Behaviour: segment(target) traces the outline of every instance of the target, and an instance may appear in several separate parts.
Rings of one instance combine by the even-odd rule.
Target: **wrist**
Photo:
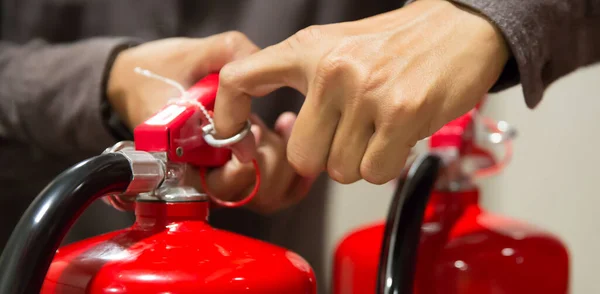
[[[478,20],[476,25],[477,29],[481,30],[486,39],[494,44],[495,49],[498,53],[499,58],[506,61],[512,57],[512,53],[506,39],[503,34],[499,28],[492,20],[482,13],[473,8],[453,0],[441,0],[450,2],[453,6],[460,10],[464,13],[473,16]]]
[[[124,140],[131,140],[133,136],[128,124],[124,118],[126,118],[123,88],[118,83],[119,78],[115,78],[115,69],[122,52],[135,45],[131,43],[127,43],[116,47],[111,54],[107,62],[103,83],[103,93],[101,105],[103,121],[106,127],[115,139],[119,141]]]

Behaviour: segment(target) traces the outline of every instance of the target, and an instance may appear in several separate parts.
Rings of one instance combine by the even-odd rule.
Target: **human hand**
[[[163,107],[169,98],[180,95],[177,89],[159,81],[136,74],[133,69],[140,67],[177,81],[186,89],[208,74],[220,70],[226,63],[246,56],[259,50],[256,46],[240,33],[230,32],[201,39],[171,38],[147,43],[121,52],[117,57],[111,71],[107,92],[110,102],[129,127],[133,128],[147,119]],[[258,147],[256,156],[260,169],[262,179],[259,192],[249,204],[250,209],[263,213],[270,213],[289,206],[300,200],[308,191],[314,179],[298,176],[286,160],[286,146],[295,118],[295,114],[285,113],[278,120],[273,131],[269,130],[258,117],[252,117],[252,132],[255,139],[254,145]],[[223,167],[211,170],[207,175],[207,183],[213,194],[225,201],[236,200],[246,196],[253,187],[255,171],[252,164],[242,164],[234,158]],[[202,191],[197,170],[189,169],[184,182]]]
[[[263,96],[280,87],[289,86],[296,89],[306,96],[287,146],[287,156],[290,163],[301,175],[313,177],[325,169],[334,180],[343,183],[352,183],[362,178],[374,184],[385,183],[399,175],[411,148],[417,141],[430,135],[446,123],[472,109],[497,80],[508,58],[508,47],[495,27],[483,17],[443,0],[419,0],[401,9],[357,21],[308,27],[284,41],[243,59],[228,64],[222,69],[214,116],[216,133],[225,138],[240,131],[249,115],[251,96]],[[253,139],[247,138],[236,147],[241,161],[246,162],[253,156]]]
[[[261,174],[261,183],[257,195],[246,205],[249,209],[262,214],[269,214],[291,206],[297,203],[305,197],[316,178],[310,177],[303,177],[297,174],[286,159],[286,148],[296,117],[294,113],[282,113],[275,123],[274,130],[270,130],[258,116],[251,115],[250,119],[252,123],[251,130],[257,149],[255,155]],[[238,201],[248,196],[255,184],[255,170],[252,163],[243,163],[234,158],[223,167],[210,171],[206,177],[207,186],[211,193],[220,199],[226,201]],[[200,186],[197,172],[193,172],[187,180],[189,184],[198,187]]]
[[[176,81],[186,88],[190,87],[199,80],[210,73],[219,71],[227,63],[245,57],[259,50],[259,48],[242,34],[238,32],[228,32],[200,39],[182,38],[170,38],[150,42],[127,49],[119,53],[112,66],[107,85],[107,98],[115,110],[128,126],[132,129],[153,115],[164,106],[169,98],[180,95],[177,89],[159,81],[142,76],[134,72],[135,67],[141,67]]]

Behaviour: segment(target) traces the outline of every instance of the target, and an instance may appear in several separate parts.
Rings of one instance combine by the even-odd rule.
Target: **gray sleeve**
[[[22,45],[0,41],[0,138],[19,141],[36,147],[50,154],[63,155],[70,153],[99,152],[114,143],[115,139],[104,125],[100,107],[104,94],[104,85],[111,60],[117,50],[131,44],[129,40],[117,38],[96,38],[68,44],[50,45],[38,39]]]
[[[581,67],[600,61],[600,0],[450,0],[471,8],[485,16],[497,26],[504,36],[514,57],[507,65],[500,79],[491,91],[499,91],[521,82],[527,106],[533,108],[541,101],[544,91],[551,83]]]

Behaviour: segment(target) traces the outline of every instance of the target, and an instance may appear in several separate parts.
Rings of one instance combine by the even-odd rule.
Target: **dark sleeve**
[[[476,10],[488,18],[497,26],[504,36],[510,48],[513,58],[508,63],[500,79],[491,91],[499,91],[515,85],[521,83],[527,106],[533,108],[541,101],[544,91],[551,83],[581,67],[600,61],[600,0],[450,0]]]
[[[104,123],[101,107],[104,97],[105,83],[113,58],[119,50],[134,44],[130,40],[115,38],[95,38],[69,44],[53,45],[37,40],[21,45],[0,40],[0,138],[19,141],[32,145],[51,154],[59,155],[88,152],[98,153],[113,144],[116,140]]]

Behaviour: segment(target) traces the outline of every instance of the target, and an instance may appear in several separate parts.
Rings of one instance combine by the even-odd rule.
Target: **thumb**
[[[233,201],[241,199],[245,197],[242,193],[247,192],[249,187],[251,188],[255,181],[255,171],[252,164],[244,164],[239,162],[235,157],[224,166],[209,172],[206,176],[206,181],[209,191],[207,191],[216,197],[224,201]]]
[[[247,192],[249,187],[252,187],[255,181],[256,172],[252,163],[243,163],[242,164],[235,153],[231,160],[227,162],[224,166],[210,171],[206,176],[206,182],[210,193],[222,200],[227,201],[231,201],[239,199],[244,196],[239,194]],[[248,136],[253,138],[257,141],[261,140],[264,135],[264,130],[257,125],[253,125],[251,129],[253,136]],[[258,145],[258,141],[253,144]]]
[[[189,50],[194,51],[188,55],[192,58],[191,62],[194,66],[190,75],[191,83],[194,83],[208,74],[219,71],[227,64],[231,62],[248,56],[260,50],[259,48],[242,33],[235,31],[230,31],[200,39],[196,39]]]
[[[291,136],[293,127],[295,122],[297,118],[296,114],[292,112],[285,112],[279,116],[275,124],[274,128],[277,133],[281,136],[286,144]]]

